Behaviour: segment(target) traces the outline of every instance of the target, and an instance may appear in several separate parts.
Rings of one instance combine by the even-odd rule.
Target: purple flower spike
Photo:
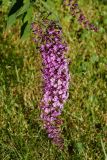
[[[69,0],[69,4],[67,5],[66,5],[67,1],[68,0],[65,0],[63,1],[64,5],[68,6],[70,6],[70,10],[72,15],[75,16],[80,24],[83,24],[83,27],[87,29],[94,30],[92,31],[97,32],[98,30],[98,28],[96,27],[88,21],[84,15],[79,7],[77,2],[79,1],[77,0]]]
[[[62,123],[60,117],[64,104],[66,101],[68,97],[68,89],[70,77],[68,66],[69,63],[68,62],[64,55],[67,50],[67,45],[66,43],[62,41],[62,31],[60,27],[53,21],[51,21],[51,22],[48,26],[45,32],[42,34],[40,44],[40,52],[42,56],[43,60],[43,65],[44,67],[42,71],[44,84],[43,91],[43,98],[42,98],[40,107],[41,109],[41,118],[44,124],[44,128],[46,131],[48,135],[48,137],[52,139],[53,143],[55,143],[58,147],[62,149],[64,145],[63,142],[63,140],[61,134],[61,130],[60,126]]]

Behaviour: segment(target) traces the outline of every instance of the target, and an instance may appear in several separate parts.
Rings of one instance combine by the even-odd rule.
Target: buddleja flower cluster
[[[64,5],[69,6],[70,6],[70,10],[72,15],[76,17],[78,21],[83,27],[87,29],[92,30],[95,32],[99,31],[98,30],[98,28],[93,24],[89,22],[89,19],[88,21],[85,15],[84,15],[82,11],[79,7],[77,2],[79,1],[75,0],[69,0],[69,2],[67,5],[67,0],[64,0]]]
[[[53,142],[61,148],[63,148],[63,139],[61,135],[61,127],[62,121],[60,116],[65,103],[68,97],[68,91],[70,76],[68,66],[68,62],[66,58],[64,53],[67,52],[67,46],[62,37],[62,31],[60,27],[56,25],[57,24],[53,21],[51,21],[46,30],[41,36],[41,40],[40,51],[42,56],[43,62],[43,71],[42,69],[44,83],[43,92],[43,97],[41,101],[41,107],[40,105],[41,111],[41,119],[43,120],[44,126],[49,138],[51,138]]]

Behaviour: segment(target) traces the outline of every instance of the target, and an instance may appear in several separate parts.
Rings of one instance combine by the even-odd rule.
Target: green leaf
[[[26,22],[25,22],[21,28],[21,39],[22,41],[28,39],[28,38],[30,35],[31,26],[30,23]]]
[[[16,15],[17,17],[21,15],[27,11],[30,5],[30,2],[28,2],[23,5],[25,6],[23,6],[17,11]]]
[[[8,17],[7,24],[7,28],[6,26],[7,29],[11,27],[16,21],[16,14],[12,14],[12,15]]]
[[[105,17],[104,22],[104,24],[107,25],[107,19]]]
[[[80,142],[77,143],[77,148],[80,154],[84,151],[84,148],[82,143]]]
[[[10,10],[8,14],[8,16],[10,16],[14,14],[15,13],[17,13],[18,9],[19,11],[22,6],[23,8],[23,0],[18,1],[18,0],[17,1],[13,1],[11,5]]]
[[[99,61],[99,59],[98,55],[94,53],[91,57],[90,59],[91,63],[94,63]]]
[[[30,4],[30,0],[24,0],[24,4],[29,2]]]
[[[53,2],[49,0],[46,1],[48,2],[43,2],[42,0],[42,3],[47,10],[52,13],[50,17],[53,19],[58,19],[58,13],[55,6],[54,2]]]
[[[28,21],[30,24],[32,20],[33,8],[31,5],[28,9],[26,14],[24,18],[24,22]]]

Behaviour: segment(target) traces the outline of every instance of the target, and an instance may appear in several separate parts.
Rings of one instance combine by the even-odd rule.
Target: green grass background
[[[69,13],[69,11],[59,6],[57,0],[56,7],[61,13],[61,22],[65,37],[68,43],[69,51],[68,55],[71,60],[70,69],[71,79],[69,93],[69,98],[66,103],[61,117],[64,121],[62,128],[65,146],[64,151],[61,151],[55,146],[51,142],[47,137],[47,135],[43,129],[40,119],[40,113],[39,104],[42,96],[41,57],[34,44],[31,39],[25,42],[19,43],[19,34],[20,26],[18,23],[7,31],[4,30],[6,22],[6,18],[8,10],[8,5],[1,8],[0,15],[0,88],[0,159],[3,160],[107,160],[107,128],[107,75],[107,5],[106,1],[90,0],[91,1],[80,0],[79,3],[81,7],[88,19],[99,27],[99,32],[97,33],[83,29]]]

